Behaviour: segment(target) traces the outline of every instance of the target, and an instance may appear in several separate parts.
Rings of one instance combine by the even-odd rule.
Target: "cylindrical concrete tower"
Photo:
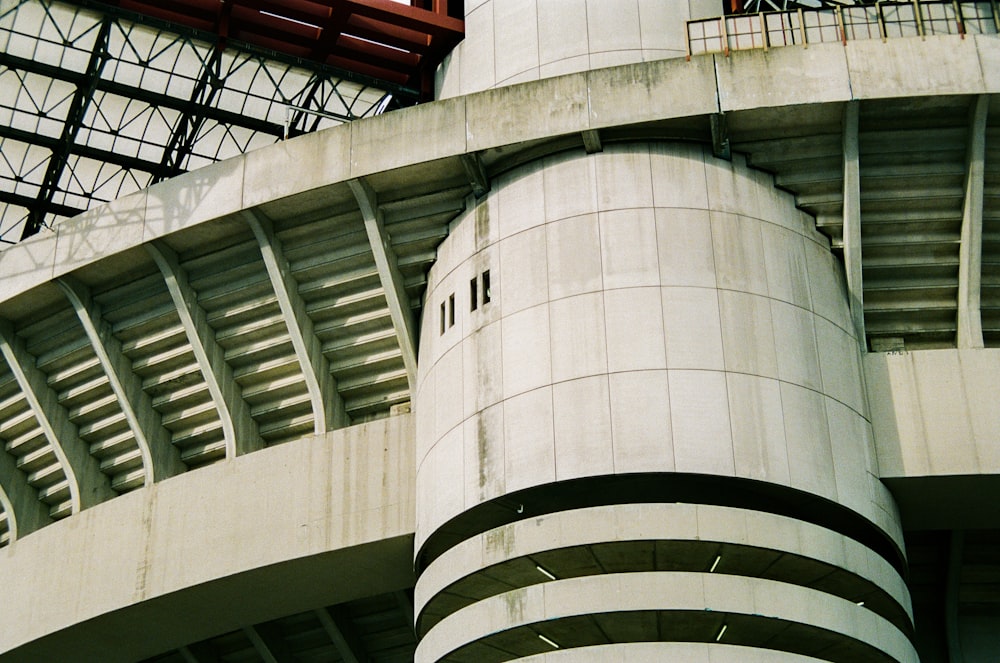
[[[598,660],[670,660],[749,660],[739,646],[771,649],[768,660],[917,660],[907,636],[911,628],[908,594],[902,576],[901,537],[892,499],[877,477],[854,337],[838,264],[809,218],[764,175],[690,144],[621,142],[599,153],[567,152],[527,164],[496,179],[490,194],[458,221],[432,269],[420,350],[418,442],[417,602],[420,662],[513,659],[583,647]]]
[[[519,165],[491,181],[491,191],[457,219],[430,274],[419,351],[417,458],[417,661],[593,660],[794,661],[915,661],[901,532],[893,500],[878,479],[859,357],[840,266],[811,218],[795,208],[793,197],[775,189],[771,177],[692,143],[618,141],[590,154],[578,148]],[[585,69],[682,54],[688,2],[489,0],[466,3],[468,36],[438,77],[441,93],[449,96]]]
[[[686,52],[685,20],[707,16],[718,16],[721,2],[713,0],[465,0],[466,38],[448,57],[440,68],[437,85],[439,98],[457,96],[506,85],[604,67],[683,56]]]

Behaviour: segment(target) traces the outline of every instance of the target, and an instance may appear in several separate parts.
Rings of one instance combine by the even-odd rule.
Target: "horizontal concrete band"
[[[413,474],[413,417],[401,415],[283,444],[171,478],[98,505],[42,529],[0,551],[0,584],[5,595],[0,605],[0,659],[7,663],[23,661],[130,662],[240,627],[308,609],[411,586],[414,580],[410,565],[414,533]]]
[[[960,39],[953,36],[851,42],[759,52],[735,52],[728,56],[700,56],[688,62],[678,58],[578,73],[492,90],[397,111],[284,142],[186,174],[92,210],[58,227],[57,233],[24,242],[0,252],[0,265],[11,280],[0,297],[1,304],[30,288],[153,239],[243,210],[364,176],[382,193],[382,178],[411,185],[428,179],[427,173],[405,175],[399,170],[415,167],[456,175],[465,172],[458,161],[460,155],[589,131],[665,120],[803,104],[840,103],[854,99],[1000,92],[1000,81],[983,73],[1000,68],[1000,40],[986,34]],[[779,87],[758,84],[761,70],[778,80],[795,80],[795,85]],[[924,78],[903,75],[916,67],[928,74]],[[274,178],[274,172],[296,172],[295,178]],[[705,134],[702,126],[684,135]]]
[[[424,633],[452,613],[475,602],[510,590],[553,580],[607,573],[654,571],[693,571],[766,578],[810,587],[865,606],[907,633],[912,631],[912,609],[905,581],[885,560],[857,542],[822,527],[778,515],[730,507],[684,504],[628,504],[579,509],[512,523],[478,535],[447,551],[423,572],[415,589],[418,634]]]
[[[816,656],[835,662],[891,661],[915,663],[919,660],[910,640],[889,622],[850,601],[802,587],[769,580],[703,573],[651,573],[612,574],[555,581],[506,592],[459,610],[430,630],[417,647],[416,663],[481,660],[491,651],[490,660],[503,661],[546,651],[547,640],[563,648],[617,642],[675,640],[730,643]]]
[[[766,482],[712,475],[675,473],[635,473],[581,478],[524,489],[478,505],[454,517],[427,538],[416,555],[415,567],[419,577],[440,556],[463,541],[504,525],[562,511],[608,505],[657,503],[701,504],[742,508],[778,515],[812,524],[850,538],[875,552],[901,575],[905,574],[906,564],[904,553],[890,536],[859,514],[841,505],[806,492]]]
[[[613,645],[602,645],[547,652],[520,659],[520,663],[657,663],[672,662],[697,663],[816,663],[822,659],[779,651],[716,643],[684,643],[625,643]]]

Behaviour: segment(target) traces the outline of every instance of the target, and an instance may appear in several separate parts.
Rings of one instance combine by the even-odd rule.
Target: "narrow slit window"
[[[449,327],[454,326],[455,322],[455,295],[451,294],[448,302],[449,306],[448,314],[449,312]]]
[[[484,305],[491,301],[491,295],[490,272],[491,271],[487,270],[482,273],[482,284],[483,292],[482,301]]]
[[[474,277],[470,282],[470,311],[476,311],[478,307],[478,280]]]
[[[445,332],[446,326],[446,305],[443,301],[440,306],[440,333],[442,336]]]

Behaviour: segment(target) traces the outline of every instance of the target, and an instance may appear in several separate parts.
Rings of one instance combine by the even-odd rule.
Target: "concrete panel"
[[[543,161],[536,161],[510,175],[502,176],[497,179],[498,192],[496,196],[499,213],[499,237],[503,239],[522,231],[542,225],[545,221],[545,190],[543,178]]]
[[[712,58],[695,58],[688,62],[680,58],[643,64],[628,65],[616,68],[592,71],[587,74],[590,92],[589,122],[593,128],[607,127],[645,121],[654,118],[671,118],[713,113],[718,111],[717,92]],[[678,89],[684,90],[684,94],[677,94]]]
[[[549,304],[549,314],[551,333],[552,381],[556,382],[608,372],[608,362],[603,293],[591,293],[554,301]]]
[[[504,422],[506,490],[512,492],[527,487],[555,481],[555,449],[554,445],[552,387],[537,389],[507,400],[504,405],[505,411]]]
[[[704,163],[704,153],[700,147],[688,146],[653,144],[650,148],[650,156],[654,204],[658,207],[708,209],[709,202]]]
[[[496,63],[494,37],[493,1],[479,3],[474,7],[467,6],[465,19],[466,39],[461,43],[460,66],[461,94],[468,94],[493,87],[496,81],[495,72]]]
[[[402,112],[395,112],[352,122],[351,177],[358,177],[393,169],[418,161],[431,161],[438,158],[466,152],[466,100],[462,98],[441,101],[409,108]]]
[[[760,222],[737,215],[713,211],[711,215],[712,237],[718,287],[767,296],[767,280],[763,244],[760,232]]]
[[[468,152],[525,140],[543,138],[580,131],[588,127],[588,94],[585,74],[577,74],[551,79],[546,79],[530,84],[485,91],[462,100],[467,104]],[[504,113],[497,114],[496,108],[504,108]]]
[[[536,80],[539,63],[539,36],[536,5],[536,0],[503,0],[493,2],[495,70],[496,79],[499,84],[519,74],[530,71]]]
[[[439,438],[461,423],[463,415],[463,408],[456,405],[463,403],[464,390],[463,383],[466,376],[463,358],[463,348],[461,344],[457,344],[445,353],[437,363],[434,373],[436,406],[435,411],[435,437]]]
[[[547,78],[585,71],[589,70],[590,60],[590,54],[586,54],[578,56],[554,61],[546,64],[542,64],[539,70],[539,78]]]
[[[478,504],[500,496],[505,493],[504,426],[504,407],[502,403],[488,408],[468,419],[464,423],[464,452],[465,464],[464,471],[466,508],[470,508]]]
[[[591,55],[607,51],[640,50],[642,45],[641,39],[639,7],[637,0],[625,0],[615,3],[609,3],[604,0],[586,0],[586,13],[588,29],[588,44]]]
[[[545,165],[543,173],[544,187],[545,219],[551,221],[598,211],[596,166],[594,159],[567,158],[561,155],[556,155],[545,160]]]
[[[686,46],[686,22],[690,15],[683,6],[678,8],[676,3],[664,3],[657,0],[638,0],[640,23],[641,44],[644,51],[659,50],[675,52],[682,56],[685,52]]]
[[[656,231],[661,286],[687,286],[716,287],[716,272],[710,214],[707,210],[691,209],[659,209],[655,210]]]
[[[655,217],[653,209],[630,209],[599,213],[604,288],[608,289],[650,286],[656,286],[660,283]]]
[[[807,98],[814,102],[846,101],[852,98],[852,86],[856,86],[853,67],[849,78],[848,57],[842,44],[810,44],[808,48],[775,48],[767,51],[759,50],[733,51],[726,57],[715,57],[721,112],[796,104]],[[876,40],[869,42],[848,42],[852,44],[875,44]],[[877,57],[872,61],[873,65],[879,62]]]
[[[606,211],[633,208],[644,208],[653,206],[650,158],[645,146],[628,145],[612,150],[608,150],[595,155],[599,210]]]
[[[818,347],[822,349],[819,354],[824,392],[862,415],[867,415],[858,345],[854,338],[846,332],[825,319],[818,317],[814,318]]]
[[[587,33],[587,21],[586,0],[537,0],[538,44],[538,54],[540,63],[544,65],[573,58],[584,57],[584,64],[573,71],[587,70],[588,43],[585,37]]]
[[[548,274],[549,296],[554,299],[600,290],[602,286],[602,263],[600,233],[597,213],[553,222],[546,225],[546,246],[549,272]]]
[[[665,333],[667,365],[672,369],[683,368],[724,369],[724,359],[718,297],[716,290],[701,288],[671,288],[661,289]]]
[[[553,412],[556,458],[556,480],[562,480],[614,473],[609,389],[607,376],[600,375],[556,384],[552,388]]]
[[[855,411],[832,399],[827,399],[826,406],[829,428],[832,454],[836,461],[832,466],[837,487],[837,493],[840,503],[866,515],[872,511],[869,502],[872,491],[869,483],[876,480],[877,467],[874,461],[874,449],[866,421]]]
[[[146,191],[141,191],[96,207],[60,224],[57,229],[54,276],[60,276],[104,257],[141,244],[143,238],[146,209]]]
[[[719,372],[671,370],[669,374],[670,404],[676,471],[734,476],[735,472],[732,444],[732,436],[725,375]]]
[[[500,268],[503,275],[503,286],[500,299],[503,315],[510,315],[524,309],[547,302],[549,298],[548,277],[549,270],[547,261],[546,230],[545,226],[536,226],[501,241],[499,245],[500,253]]]
[[[825,398],[819,393],[783,381],[780,386],[791,486],[837,501],[837,487],[833,468],[835,460],[831,451],[830,433],[825,406]]]
[[[725,363],[726,371],[744,373],[774,378],[778,376],[778,364],[775,345],[775,336],[772,324],[770,300],[764,297],[734,291],[720,290],[719,297]]]
[[[670,413],[668,377],[665,371],[642,371],[612,374],[608,376],[611,402],[611,421],[614,457],[614,469],[616,473],[670,471],[675,470]]]
[[[805,239],[800,235],[770,223],[765,223],[760,226],[764,252],[769,296],[806,309],[812,309],[811,299],[809,293],[808,268],[806,261],[804,245]]]
[[[467,417],[499,402],[503,396],[503,374],[501,350],[502,341],[501,334],[501,323],[498,321],[484,326],[470,334],[463,342],[463,363],[465,374],[462,382],[464,393],[464,415]]]
[[[243,197],[244,166],[247,157],[243,155],[219,162],[159,183],[147,189],[143,242],[167,235],[180,229],[236,212],[244,208]]]
[[[986,91],[984,72],[980,66],[980,56],[975,39],[960,39],[954,36],[929,36],[892,39],[885,43],[878,40],[849,41],[845,50],[849,69],[852,95],[856,99],[955,94],[978,94]],[[933,62],[934,66],[913,67],[915,62]]]
[[[331,183],[345,180],[350,177],[352,127],[349,123],[289,140],[281,141],[263,150],[257,150],[247,153],[244,177],[244,205],[249,207],[320,187]],[[285,173],[295,173],[294,177],[278,176]]]
[[[608,371],[613,373],[622,371],[663,369],[667,367],[665,349],[662,306],[660,288],[631,288],[619,290],[609,290],[604,293],[605,321],[607,341],[607,361]]]
[[[770,300],[779,378],[786,381],[819,391],[823,388],[816,338],[813,321],[814,316],[807,311],[776,300]],[[824,354],[829,350],[824,347]]]
[[[780,389],[778,381],[754,376],[730,373],[726,376],[733,437],[733,450],[736,474],[743,477],[768,481],[782,485],[790,485],[790,479]]]
[[[547,305],[541,305],[504,318],[502,322],[503,382],[504,394],[506,398],[551,383],[551,359],[549,325],[549,309]]]
[[[415,549],[419,549],[425,540],[436,528],[440,523],[445,522],[465,509],[466,472],[464,430],[464,426],[458,426],[439,438],[417,469],[420,479],[416,492],[416,522],[418,535]]]
[[[809,241],[805,241],[804,247],[809,284],[810,295],[813,307],[812,311],[852,334],[853,326],[851,322],[846,285],[842,267],[828,247]]]

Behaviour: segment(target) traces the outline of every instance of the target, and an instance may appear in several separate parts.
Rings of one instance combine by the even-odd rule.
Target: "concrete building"
[[[464,0],[464,38],[436,69],[435,100],[264,146],[98,204],[0,252],[0,661],[531,661],[995,662],[1000,648],[1000,36],[996,2],[908,2],[723,18],[723,4],[706,0]]]

